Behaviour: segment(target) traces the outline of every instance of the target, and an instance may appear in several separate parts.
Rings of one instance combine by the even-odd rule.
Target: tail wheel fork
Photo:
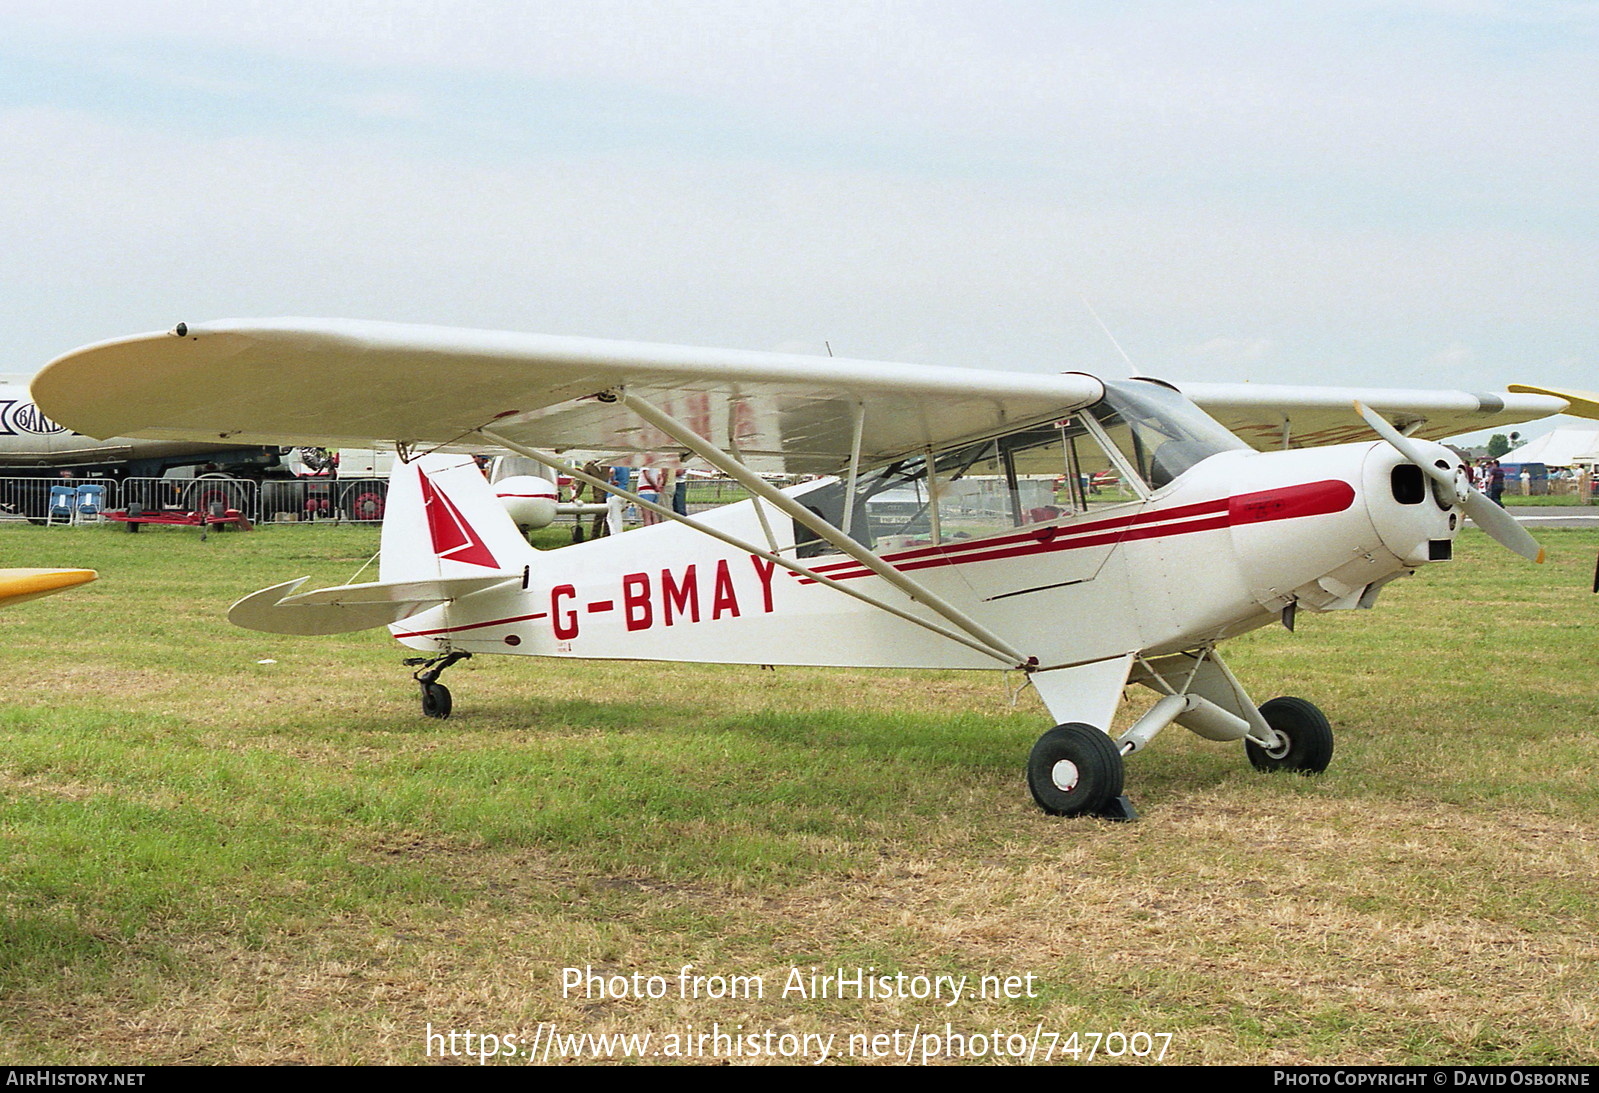
[[[403,663],[408,666],[421,666],[412,676],[420,684],[422,711],[424,716],[437,719],[449,718],[452,707],[451,693],[438,679],[444,670],[461,660],[470,658],[472,653],[463,651],[451,651],[432,658],[421,657],[405,659]]]

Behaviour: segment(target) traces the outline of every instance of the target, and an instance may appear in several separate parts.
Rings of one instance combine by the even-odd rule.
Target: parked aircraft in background
[[[103,486],[97,509],[135,505],[150,512],[206,512],[216,503],[239,508],[253,495],[249,483],[340,479],[354,484],[320,492],[317,497],[294,495],[297,515],[367,520],[382,515],[381,483],[360,483],[353,480],[387,478],[393,453],[365,447],[332,450],[314,446],[252,445],[114,437],[102,440],[87,437],[50,419],[32,400],[26,385],[31,377],[0,377],[0,516],[42,521],[61,512],[52,487],[61,478],[76,486]],[[117,488],[130,480],[144,480],[136,487]]]
[[[280,462],[277,446],[109,437],[98,441],[51,420],[33,401],[27,390],[28,377],[0,377],[0,477],[54,477],[64,470],[76,477],[159,477],[171,468],[209,464],[232,477],[257,477]]]
[[[88,434],[241,444],[397,442],[378,581],[302,593],[294,580],[240,599],[229,615],[239,625],[283,634],[328,634],[386,625],[401,643],[429,654],[417,674],[425,714],[447,717],[452,702],[438,675],[461,658],[482,653],[765,664],[996,669],[1021,673],[1058,723],[1035,744],[1026,771],[1033,798],[1051,814],[1133,815],[1123,791],[1123,761],[1174,722],[1214,741],[1241,741],[1255,767],[1317,773],[1329,764],[1334,743],[1327,719],[1305,698],[1278,697],[1257,707],[1218,652],[1225,638],[1305,612],[1371,608],[1387,582],[1448,558],[1466,514],[1517,554],[1540,560],[1538,544],[1471,486],[1456,456],[1435,438],[1585,408],[1558,396],[1106,381],[1083,373],[1025,374],[332,320],[244,320],[177,328],[84,347],[51,363],[32,386],[50,416]],[[671,522],[548,553],[527,546],[471,458],[432,451],[461,442],[502,447],[621,495]],[[752,499],[690,518],[563,465],[558,453],[581,448],[636,466],[687,458],[739,480]],[[1161,695],[1151,709],[1117,737],[1108,733],[1128,683]],[[761,472],[829,476],[778,490]],[[308,376],[320,379],[326,396],[309,405],[300,395]],[[226,370],[226,400],[201,381]]]

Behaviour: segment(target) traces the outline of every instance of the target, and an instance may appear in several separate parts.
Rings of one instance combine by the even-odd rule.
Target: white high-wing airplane
[[[1057,724],[1033,748],[1027,770],[1032,795],[1048,813],[1130,818],[1122,762],[1173,721],[1214,741],[1242,740],[1255,767],[1317,773],[1329,764],[1334,741],[1326,718],[1307,700],[1283,696],[1256,707],[1216,650],[1224,638],[1307,611],[1371,608],[1387,581],[1446,558],[1466,514],[1508,548],[1541,561],[1538,544],[1472,486],[1453,452],[1429,439],[1570,411],[1599,417],[1599,405],[1581,396],[1170,384],[1149,380],[1105,381],[1083,373],[1025,374],[348,321],[229,320],[95,344],[60,357],[35,378],[34,398],[52,418],[88,435],[337,446],[394,440],[402,455],[391,478],[378,582],[299,593],[304,577],[244,597],[229,612],[235,624],[281,634],[328,634],[386,625],[401,643],[431,655],[417,661],[424,713],[447,717],[451,700],[438,675],[457,659],[479,653],[763,664],[996,669],[1024,672]],[[555,451],[605,451],[634,466],[695,460],[741,481],[753,499],[687,519],[631,493],[626,498],[672,521],[552,552],[530,548],[468,457],[431,452],[455,444],[495,445],[572,474]],[[1128,683],[1143,684],[1163,696],[1129,730],[1107,734]],[[777,490],[760,472],[830,476]],[[318,377],[319,399],[300,398],[305,376]]]

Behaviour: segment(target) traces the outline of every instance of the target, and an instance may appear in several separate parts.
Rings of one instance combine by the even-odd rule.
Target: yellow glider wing
[[[1563,412],[1570,415],[1591,419],[1599,420],[1599,394],[1584,391],[1570,390],[1530,384],[1509,384],[1506,389],[1511,392],[1558,397],[1567,401],[1568,406]]]
[[[10,568],[0,570],[0,607],[5,607],[50,595],[97,579],[97,571],[82,569],[40,569]]]

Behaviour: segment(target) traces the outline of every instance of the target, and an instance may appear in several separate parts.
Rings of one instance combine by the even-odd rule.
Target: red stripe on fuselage
[[[397,633],[395,637],[422,637],[434,635],[508,624],[524,621],[537,620],[547,617],[547,612],[537,613],[457,626],[439,628],[426,631],[404,631]]]
[[[1353,487],[1340,479],[1317,482],[1242,495],[1228,499],[1229,520],[1231,524],[1256,523],[1334,513],[1346,510],[1353,504],[1356,495]]]
[[[1326,480],[1088,523],[1076,527],[1052,525],[1000,537],[938,547],[923,547],[883,557],[900,572],[1086,548],[1115,542],[1164,537],[1225,528],[1229,526],[1335,513],[1351,507],[1356,492],[1346,481]],[[870,575],[870,570],[852,560],[813,567],[818,572],[839,580]],[[817,583],[810,578],[800,577],[801,584]]]
[[[965,553],[985,553],[1012,545],[1022,545],[1064,537],[1072,537],[1102,533],[1107,530],[1156,522],[1165,522],[1224,512],[1228,507],[1229,499],[1219,499],[1151,513],[1141,513],[1078,525],[1049,525],[996,537],[940,546],[921,547],[885,556],[884,560],[902,568],[901,563],[935,555],[942,557]],[[811,567],[825,575],[833,575],[835,571],[859,568],[859,563],[850,560]]]

